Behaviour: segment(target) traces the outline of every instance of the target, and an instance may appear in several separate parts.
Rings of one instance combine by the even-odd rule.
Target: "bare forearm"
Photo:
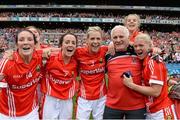
[[[143,86],[137,85],[133,83],[130,87],[131,89],[140,93],[144,95],[149,96],[158,97],[160,94],[160,90],[158,90],[158,89],[151,86]]]

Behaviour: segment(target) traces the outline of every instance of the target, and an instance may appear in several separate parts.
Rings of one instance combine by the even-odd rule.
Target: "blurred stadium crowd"
[[[0,13],[0,17],[17,17],[15,16],[22,17],[75,17],[86,18],[84,17],[92,18],[96,17],[97,18],[114,18],[116,19],[123,18],[127,15],[120,15],[116,13],[116,14],[112,12],[100,12],[102,13],[98,12],[61,12],[63,13],[55,12],[48,12],[50,13],[44,12],[45,13],[39,12],[18,12],[14,11],[16,12],[6,12]],[[172,20],[179,20],[179,17],[175,16],[170,16],[159,14],[153,14],[155,15],[149,14],[150,15],[146,14],[138,14],[141,18],[142,19],[150,20],[152,19],[161,20],[165,19]]]
[[[115,9],[113,12],[113,9],[108,11],[108,9],[103,10],[89,9],[72,9],[50,9],[46,6],[42,9],[38,10],[37,8],[9,8],[1,8],[2,6],[0,5],[0,21],[0,58],[4,57],[3,56],[5,51],[11,49],[16,50],[16,44],[15,40],[17,36],[16,35],[19,30],[28,26],[34,26],[38,28],[36,33],[40,33],[40,39],[42,44],[49,47],[50,45],[53,49],[55,47],[59,47],[59,40],[63,34],[68,32],[73,33],[77,36],[77,47],[85,46],[87,41],[86,37],[87,33],[87,28],[91,26],[98,26],[102,28],[103,32],[103,40],[102,45],[108,45],[111,41],[111,31],[114,26],[118,24],[123,24],[125,16],[130,13],[134,13],[139,15],[141,20],[141,25],[137,24],[139,32],[148,33],[152,39],[154,47],[159,47],[162,51],[160,54],[165,62],[168,70],[168,76],[174,80],[180,81],[180,14],[176,14],[180,12],[180,8],[175,12],[171,15],[172,11],[153,11],[149,10],[145,11],[141,10],[130,11],[129,9],[123,10]],[[59,18],[64,18],[64,21]],[[74,70],[72,73],[74,77]],[[161,21],[165,21],[162,24]],[[102,21],[107,19],[107,21]]]
[[[3,10],[0,14],[0,18],[22,17],[54,17],[75,18],[111,18],[116,19],[118,20],[123,18],[127,15],[123,13],[119,13],[111,11],[102,11],[96,10],[98,11],[85,10],[84,12],[71,10],[70,11],[66,10],[62,10],[61,13],[59,10],[55,10],[48,12],[48,10],[42,11],[43,10],[38,11],[38,12],[32,9],[32,11],[30,10],[26,10],[22,12],[23,11],[16,10],[12,12],[12,10]],[[164,52],[163,59],[168,63],[180,63],[180,32],[176,29],[171,30],[173,29],[165,30],[169,28],[161,28],[159,32],[159,28],[155,26],[153,27],[158,29],[149,28],[149,25],[145,25],[141,27],[145,27],[140,31],[150,34],[151,37],[153,41],[155,47],[157,47],[161,48]],[[58,46],[58,40],[61,36],[64,33],[69,32],[67,31],[74,33],[78,36],[78,46],[82,46],[85,45],[85,36],[86,30],[85,28],[81,26],[77,27],[78,26],[77,24],[75,28],[72,24],[68,26],[64,25],[66,27],[60,27],[60,25],[56,27],[56,23],[53,29],[48,26],[47,27],[40,27],[41,25],[36,26],[37,22],[35,26],[39,28],[41,32],[41,41],[45,44],[47,44],[56,47]],[[14,41],[15,36],[15,32],[22,28],[22,25],[20,26],[16,25],[16,22],[11,24],[15,24],[15,25],[11,26],[8,26],[4,25],[4,26],[0,28],[0,31],[1,39],[5,39],[1,46],[3,46],[2,50],[3,49],[13,49],[15,48]],[[140,19],[151,20],[179,20],[179,17],[175,15],[177,14],[173,14],[166,12],[155,12],[155,14],[154,15],[152,11],[148,14],[147,12],[142,12],[137,14],[142,18]],[[108,27],[107,28],[107,23],[103,23],[103,26],[106,26],[101,28],[104,29],[104,39],[103,44],[108,44],[110,41],[110,30],[113,25],[113,23],[109,23],[112,26]],[[24,24],[24,26],[29,26],[28,22],[26,23],[21,23],[21,20],[18,24]],[[98,25],[102,26],[102,23],[97,23],[94,25]],[[88,27],[89,26],[83,23],[82,22],[83,25]],[[95,24],[90,24],[91,27]],[[45,26],[48,24],[46,22]],[[9,23],[3,22],[7,24]],[[50,22],[49,25],[51,24]],[[163,25],[166,26],[168,25]]]
[[[163,51],[164,49],[164,53],[163,57],[166,62],[171,63],[180,63],[180,42],[179,44],[180,38],[180,32],[163,32],[152,30],[151,32],[145,31],[142,32],[148,32],[148,34],[150,34],[154,44],[154,46],[161,48]],[[40,29],[42,34],[41,35],[41,39],[44,44],[47,44],[56,47],[58,46],[60,36],[64,33],[69,32],[67,31],[74,33],[78,36],[78,46],[83,46],[85,43],[85,36],[86,30],[80,29],[76,29],[72,28],[66,29],[67,28],[62,29],[56,28],[58,29]],[[2,28],[4,29],[0,29],[1,38],[5,40],[3,44],[3,49],[13,49],[15,48],[14,43],[15,37],[14,33],[21,28]],[[104,39],[103,44],[108,44],[110,41],[110,30],[106,31],[104,31]]]

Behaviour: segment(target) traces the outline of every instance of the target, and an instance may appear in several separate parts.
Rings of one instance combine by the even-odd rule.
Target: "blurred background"
[[[20,29],[29,26],[35,26],[40,29],[41,33],[41,41],[46,44],[57,47],[59,37],[64,33],[68,31],[75,33],[78,37],[78,46],[82,46],[85,42],[84,35],[86,31],[89,26],[94,26],[98,25],[103,29],[104,33],[103,44],[108,44],[110,40],[110,31],[114,26],[119,24],[123,24],[124,17],[129,14],[136,14],[140,15],[141,21],[140,31],[147,32],[151,37],[155,46],[160,48],[164,50],[163,58],[166,63],[168,68],[169,74],[175,77],[175,78],[179,78],[180,72],[180,1],[174,0],[169,1],[159,0],[151,0],[147,1],[143,0],[81,0],[19,0],[1,0],[0,3],[0,52],[9,49],[15,49],[14,37],[15,39],[15,32]]]

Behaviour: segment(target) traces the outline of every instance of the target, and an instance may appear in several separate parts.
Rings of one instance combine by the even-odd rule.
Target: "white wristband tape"
[[[0,88],[7,88],[8,86],[8,84],[4,82],[0,82]]]

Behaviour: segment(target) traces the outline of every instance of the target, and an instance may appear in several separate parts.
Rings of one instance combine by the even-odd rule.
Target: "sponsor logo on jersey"
[[[99,68],[98,68],[91,70],[81,70],[81,73],[86,74],[92,74],[103,73],[105,70],[105,68],[103,67]]]
[[[72,80],[71,79],[67,80],[63,80],[52,78],[51,81],[52,79],[53,83],[58,84],[69,84]]]
[[[28,79],[32,77],[32,73],[30,72],[29,71],[26,75],[26,79]]]
[[[25,89],[30,87],[36,84],[38,84],[39,80],[43,77],[42,76],[38,76],[40,77],[34,79],[26,84],[20,85],[11,85],[11,88],[14,89]]]
[[[63,69],[64,75],[64,77],[68,76],[69,72],[70,71],[64,70]]]
[[[132,64],[136,64],[137,62],[137,58],[132,57]]]

